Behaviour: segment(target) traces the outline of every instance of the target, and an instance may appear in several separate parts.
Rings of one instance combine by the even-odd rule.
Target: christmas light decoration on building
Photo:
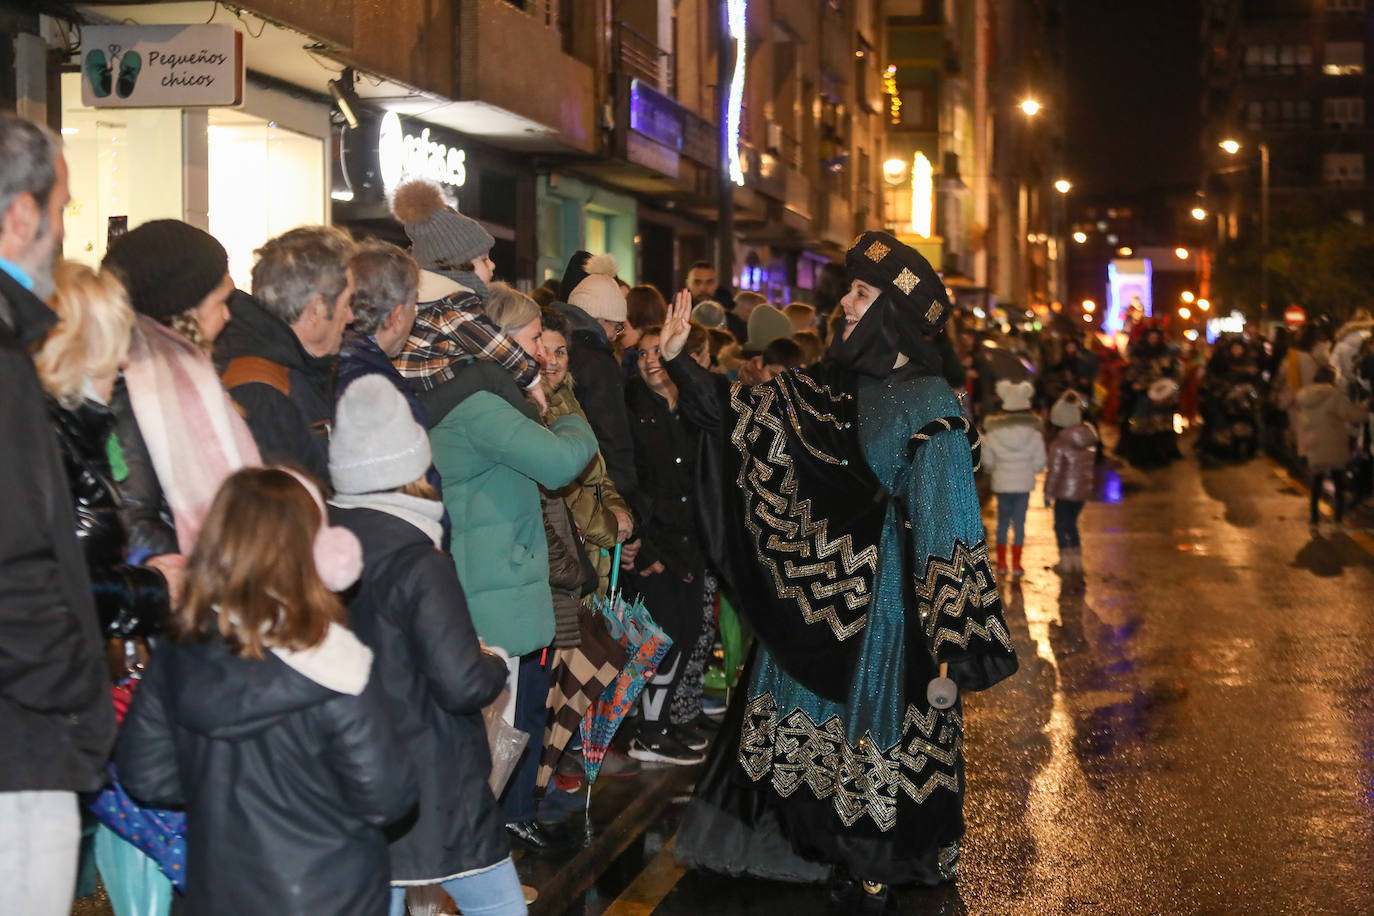
[[[740,126],[746,70],[746,34],[747,0],[727,0],[727,13],[729,32],[735,42],[736,56],[734,71],[729,90],[727,124],[729,171],[731,182],[742,187],[745,182],[740,153]]]
[[[897,70],[896,65],[889,65],[884,72],[883,81],[883,90],[888,98],[889,118],[892,125],[900,125],[902,102],[899,89],[895,77]]]

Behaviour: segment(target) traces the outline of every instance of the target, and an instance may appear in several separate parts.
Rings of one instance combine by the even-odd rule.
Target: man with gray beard
[[[0,912],[63,916],[71,911],[81,826],[76,793],[100,788],[116,726],[93,597],[83,556],[75,535],[75,521],[68,484],[30,353],[58,320],[42,301],[53,291],[53,266],[63,238],[63,211],[70,198],[60,141],[52,132],[11,115],[0,115],[0,393],[0,583],[0,733],[7,737],[0,745]]]

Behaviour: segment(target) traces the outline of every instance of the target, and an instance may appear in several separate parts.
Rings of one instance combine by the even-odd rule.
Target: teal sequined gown
[[[880,542],[874,590],[857,663],[844,704],[819,697],[788,676],[765,646],[760,645],[677,837],[677,856],[687,864],[720,872],[798,881],[823,881],[835,864],[864,879],[889,883],[938,883],[955,877],[964,785],[962,705],[941,712],[928,706],[923,686],[938,675],[938,659],[986,667],[989,655],[998,680],[1016,668],[987,556],[969,441],[962,430],[941,428],[941,418],[958,418],[958,403],[942,379],[897,373],[882,381],[861,377],[858,390],[859,437],[863,455],[883,486],[898,497],[889,507]],[[921,445],[908,457],[913,435]]]

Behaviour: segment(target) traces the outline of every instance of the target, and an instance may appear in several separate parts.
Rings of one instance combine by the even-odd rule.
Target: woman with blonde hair
[[[35,365],[48,396],[48,411],[62,450],[77,520],[77,536],[84,549],[102,625],[108,638],[132,638],[159,633],[168,609],[168,582],[155,559],[140,567],[126,564],[127,536],[120,515],[121,501],[111,460],[114,417],[108,403],[121,366],[126,359],[134,317],[125,292],[117,278],[65,260],[55,270],[56,290],[50,304],[60,319],[35,355]]]
[[[243,469],[228,477],[210,507],[188,565],[186,599],[171,620],[172,643],[156,652],[133,701],[115,752],[120,775],[131,796],[143,803],[186,808],[188,912],[196,914],[342,913],[384,916],[390,901],[386,826],[408,814],[418,796],[414,767],[392,725],[390,701],[373,671],[373,653],[343,625],[344,609],[335,592],[347,589],[362,570],[361,547],[351,533],[328,525],[319,491],[306,477],[282,468]]]

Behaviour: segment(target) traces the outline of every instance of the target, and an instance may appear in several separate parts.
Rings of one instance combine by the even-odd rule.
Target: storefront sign
[[[466,179],[466,151],[458,146],[439,142],[436,131],[427,125],[417,135],[406,132],[399,115],[389,111],[381,120],[378,138],[378,157],[383,185],[389,191],[406,178],[423,178],[456,188],[464,186]]]
[[[676,152],[681,149],[683,141],[683,109],[673,100],[653,90],[635,78],[630,86],[630,129]]]
[[[242,105],[245,68],[241,33],[230,25],[201,25],[174,26],[87,26],[82,33],[83,51],[81,58],[82,98],[84,106],[97,108],[168,107],[174,108],[227,107]]]

